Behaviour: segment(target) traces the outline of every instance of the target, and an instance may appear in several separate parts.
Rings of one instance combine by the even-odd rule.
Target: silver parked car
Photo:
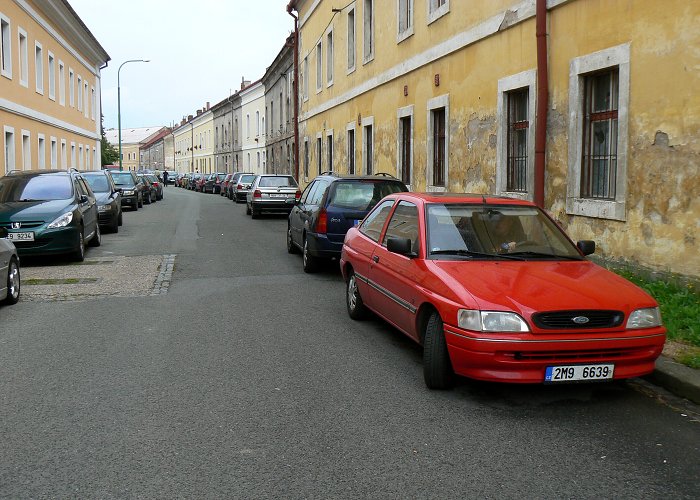
[[[266,174],[256,176],[246,196],[246,213],[256,219],[261,212],[269,212],[289,214],[301,194],[296,181],[292,175]]]
[[[7,229],[0,226],[0,302],[7,304],[14,304],[18,302],[20,294],[20,269],[19,258],[14,243],[7,238]]]
[[[242,173],[237,179],[236,183],[234,185],[232,193],[233,200],[237,203],[241,202],[245,202],[247,194],[256,175],[251,173]]]

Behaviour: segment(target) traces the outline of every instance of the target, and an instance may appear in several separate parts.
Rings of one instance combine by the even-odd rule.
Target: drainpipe
[[[537,52],[537,105],[535,151],[534,192],[534,201],[540,208],[544,208],[546,145],[548,98],[548,62],[547,39],[547,13],[546,0],[536,0],[536,30]]]
[[[293,46],[294,54],[294,82],[293,86],[294,108],[294,164],[295,178],[299,183],[299,136],[298,121],[299,109],[298,86],[299,79],[298,40],[298,17],[291,11],[296,10],[296,0],[291,0],[287,6],[287,12],[294,20],[294,42]]]

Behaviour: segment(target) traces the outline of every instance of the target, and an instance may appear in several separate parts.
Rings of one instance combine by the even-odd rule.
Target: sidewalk
[[[656,360],[656,370],[643,378],[654,384],[662,387],[676,395],[687,399],[697,404],[700,404],[700,371],[678,363],[666,356],[662,355]]]

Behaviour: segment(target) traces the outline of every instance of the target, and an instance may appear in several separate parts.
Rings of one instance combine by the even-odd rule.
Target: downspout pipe
[[[298,87],[299,83],[299,49],[298,20],[298,16],[292,12],[296,9],[295,0],[291,0],[287,7],[287,12],[294,20],[294,42],[293,46],[294,56],[293,62],[294,66],[294,80],[293,84],[294,110],[294,163],[295,179],[299,182],[300,173],[299,170],[299,125],[299,92]]]
[[[546,0],[536,0],[536,31],[537,53],[537,98],[534,177],[534,201],[540,208],[544,208],[546,145],[548,100],[548,60],[547,37],[547,13]]]

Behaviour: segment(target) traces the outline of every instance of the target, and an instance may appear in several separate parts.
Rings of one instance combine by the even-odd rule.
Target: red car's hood
[[[447,293],[465,305],[483,310],[509,310],[518,312],[527,317],[537,311],[592,309],[619,310],[627,313],[636,308],[657,306],[655,300],[635,285],[613,273],[588,261],[505,262],[501,261],[425,261],[448,287]]]

